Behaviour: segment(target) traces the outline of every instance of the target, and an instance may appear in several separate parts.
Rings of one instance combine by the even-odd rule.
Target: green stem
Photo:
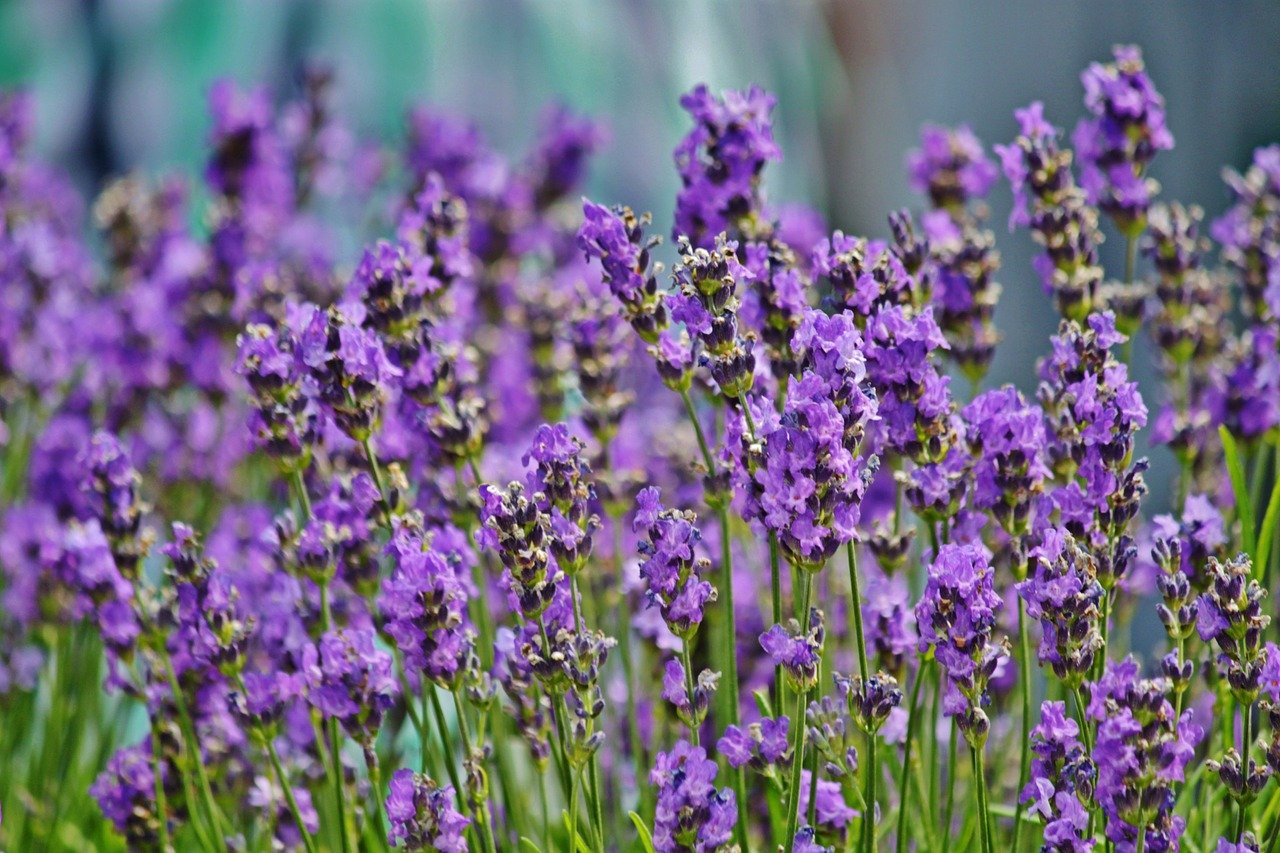
[[[1250,756],[1252,733],[1252,705],[1245,705],[1242,709],[1242,733],[1241,750],[1243,770],[1247,777],[1250,772]],[[1235,843],[1240,844],[1246,826],[1248,806],[1248,801],[1245,797],[1238,802],[1238,813],[1235,828]]]
[[[902,768],[898,785],[901,800],[899,807],[897,826],[896,849],[899,853],[906,853],[906,818],[909,801],[909,791],[906,778],[910,772],[913,746],[918,728],[919,706],[922,685],[925,679],[925,667],[922,660],[917,669],[915,685],[912,690]]]
[[[984,853],[994,853],[989,814],[988,795],[982,752],[976,747],[972,748],[974,780],[978,803],[978,813],[977,818],[980,825],[980,836]]]
[[[277,780],[283,791],[289,808],[302,839],[304,846],[309,853],[316,853],[315,842],[307,828],[302,815],[300,807],[281,762],[273,741],[269,735],[264,737],[266,751]]]
[[[578,837],[578,806],[579,774],[575,772],[572,777],[571,782],[570,804],[569,808],[571,824],[571,834],[569,840],[569,849],[572,853],[576,853],[578,845],[577,841]]]
[[[851,593],[855,639],[861,676],[864,682],[868,679],[870,675],[865,643],[862,613],[854,543],[851,541],[846,544],[847,561]]]
[[[795,837],[798,827],[799,798],[805,741],[804,734],[804,718],[808,691],[798,690],[796,697],[795,713],[793,717],[792,758],[792,767],[791,784],[788,792],[787,823],[785,846],[787,853],[792,853]],[[797,582],[800,587],[800,596],[797,616],[801,626],[802,635],[807,634],[809,627],[809,609],[812,580],[806,573],[801,570],[796,572]]]
[[[1030,760],[1030,737],[1032,706],[1031,653],[1025,603],[1021,595],[1018,595],[1018,623],[1020,654],[1019,669],[1021,693],[1021,731],[1019,775],[1016,789],[1017,801],[1015,809],[1012,848],[1013,853],[1018,853],[1021,834],[1024,803],[1020,793],[1027,783]]]
[[[430,703],[442,749],[442,758],[445,765],[447,774],[454,789],[457,802],[464,814],[470,814],[470,809],[465,800],[463,787],[461,783],[459,773],[454,764],[448,739],[447,721],[436,690],[431,683],[423,679],[422,688],[424,707],[424,713],[428,698]]]
[[[873,853],[875,846],[876,820],[876,789],[878,772],[877,763],[877,735],[868,733],[866,748],[867,756],[864,800],[866,805],[863,823],[863,835],[864,841],[863,848],[866,853]],[[902,790],[903,797],[906,790],[904,786]]]
[[[770,532],[768,537],[771,581],[772,607],[772,624],[782,624],[782,599],[780,575],[780,555],[776,534]],[[782,671],[780,665],[775,665],[773,689],[773,703],[775,708],[782,709]]]
[[[452,693],[455,711],[458,721],[460,734],[464,751],[464,760],[470,760],[480,747],[473,741],[468,720],[460,696],[460,691],[456,688]],[[485,803],[481,801],[474,804],[473,812],[479,826],[483,849],[490,851],[495,850],[495,844]]]
[[[689,639],[685,639],[682,644],[682,650],[681,655],[683,668],[685,672],[685,688],[687,692],[687,700],[691,709],[693,705],[695,692],[695,680],[693,674]],[[700,746],[698,726],[691,722],[688,726],[691,741],[694,746]]]
[[[390,843],[387,831],[388,822],[385,813],[385,797],[381,777],[380,767],[375,750],[371,747],[365,749],[365,756],[372,796],[374,800],[374,814],[379,840]]]
[[[164,789],[162,772],[163,768],[160,741],[153,720],[151,737],[152,745],[152,762],[156,803],[162,853],[169,853],[172,849],[168,825],[168,811],[166,794]]]
[[[948,755],[947,773],[948,787],[944,812],[943,841],[942,850],[949,850],[954,811],[954,803],[958,771],[957,760],[958,744],[957,729],[953,717],[949,730]]]
[[[187,756],[193,764],[202,799],[220,846],[227,850],[226,837],[231,832],[228,822],[217,805],[201,754],[193,723],[170,656],[165,648],[160,652],[168,681],[179,715],[179,722],[183,737],[187,744]]]

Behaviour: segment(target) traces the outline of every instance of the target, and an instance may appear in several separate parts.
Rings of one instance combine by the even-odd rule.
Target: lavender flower
[[[477,536],[477,542],[483,547],[497,552],[505,568],[504,580],[517,600],[519,608],[526,618],[535,619],[547,609],[557,592],[563,575],[550,553],[550,520],[540,509],[537,501],[526,497],[523,485],[513,482],[504,491],[486,484],[479,487],[482,503],[480,518],[482,529]]]
[[[1037,816],[1045,823],[1044,838],[1046,850],[1079,853],[1092,850],[1095,844],[1088,832],[1089,817],[1085,808],[1092,799],[1096,770],[1079,739],[1079,728],[1076,722],[1066,717],[1064,702],[1045,701],[1041,706],[1039,722],[1031,733],[1031,748],[1034,754],[1029,781],[1020,794],[1021,802],[1030,803],[1030,813]]]
[[[311,306],[303,310],[301,316],[300,349],[303,363],[316,383],[318,398],[341,429],[357,441],[367,439],[377,426],[390,381],[401,375],[401,371],[390,362],[378,338],[360,325],[361,310],[358,305],[332,306],[327,312]]]
[[[1054,296],[1062,316],[1081,321],[1099,306],[1099,292],[1103,274],[1097,259],[1097,246],[1103,238],[1097,229],[1097,211],[1086,202],[1085,193],[1076,186],[1070,170],[1071,152],[1059,150],[1056,139],[1059,132],[1045,120],[1041,102],[1015,112],[1021,133],[1009,146],[995,145],[1004,172],[1014,191],[1014,204],[1009,227],[1029,226],[1047,253],[1034,261],[1046,292]]]
[[[827,278],[833,292],[833,299],[838,307],[851,309],[860,326],[881,308],[911,304],[918,294],[916,284],[897,253],[883,241],[856,238],[837,231],[814,248],[810,262],[812,276]]]
[[[638,217],[628,208],[622,207],[611,209],[584,199],[583,204],[584,220],[577,233],[577,243],[588,259],[594,258],[600,262],[605,283],[622,305],[626,317],[645,343],[654,344],[669,322],[665,302],[665,291],[659,290],[656,278],[661,268],[651,263],[650,252],[660,239],[655,237],[645,240],[643,229],[649,222],[648,216]]]
[[[967,436],[970,449],[976,458],[973,488],[973,502],[976,507],[990,511],[997,522],[1010,536],[1019,536],[1027,531],[1032,511],[1037,503],[1049,472],[1042,455],[1046,442],[1042,411],[1026,403],[1019,392],[1010,385],[976,396],[962,411],[969,426]]]
[[[732,790],[715,788],[716,764],[707,758],[705,751],[682,740],[671,751],[658,753],[648,781],[658,789],[653,836],[654,849],[660,853],[676,853],[683,850],[716,851],[728,846],[737,818],[738,807]]]
[[[394,772],[389,781],[385,806],[390,825],[388,832],[388,841],[392,846],[401,847],[408,851],[439,851],[443,853],[464,853],[469,849],[464,833],[472,821],[458,812],[455,806],[454,789],[450,786],[441,787],[426,775],[402,768]]]
[[[570,434],[566,423],[553,425],[542,424],[536,431],[532,444],[521,460],[524,465],[534,462],[535,466],[528,479],[528,489],[550,520],[550,549],[560,567],[572,577],[586,564],[592,552],[592,536],[599,526],[599,518],[590,511],[596,497],[590,464],[584,457],[582,442]]]
[[[1262,602],[1266,592],[1253,576],[1253,565],[1248,556],[1242,554],[1226,562],[1211,558],[1206,567],[1209,587],[1199,599],[1197,630],[1202,640],[1216,644],[1219,650],[1217,661],[1218,669],[1226,679],[1237,701],[1247,708],[1257,699],[1265,659],[1263,637],[1272,617],[1263,611]]]
[[[346,629],[325,633],[316,644],[303,647],[301,666],[306,679],[308,702],[325,716],[337,719],[352,738],[366,747],[371,746],[386,713],[394,702],[399,690],[392,672],[393,664],[391,656],[377,649],[373,632],[368,630]]]
[[[110,758],[105,769],[96,779],[89,792],[98,802],[103,814],[125,838],[129,844],[137,849],[159,849],[160,833],[160,821],[168,818],[157,813],[155,801],[155,778],[150,737],[137,745],[119,750]],[[168,764],[161,764],[164,775],[168,776]]]
[[[1259,325],[1246,330],[1229,350],[1228,359],[1224,421],[1229,431],[1245,440],[1254,440],[1280,425],[1280,332],[1275,325]]]
[[[955,718],[959,727],[974,748],[982,748],[991,724],[982,708],[988,701],[987,684],[1000,662],[1008,656],[1008,640],[995,637],[996,615],[1003,603],[994,589],[994,573],[985,549],[976,544],[953,544],[944,545],[929,568],[924,593],[915,610],[922,652],[932,647],[947,676],[947,693],[944,700],[944,711]]]
[[[263,324],[250,324],[237,339],[238,352],[236,370],[247,382],[252,393],[253,406],[250,428],[257,443],[282,463],[287,470],[304,469],[318,432],[318,412],[304,385],[304,366],[301,362],[297,339],[287,327],[273,329]]]
[[[1114,218],[1121,231],[1133,237],[1143,228],[1151,197],[1158,191],[1158,183],[1144,176],[1145,169],[1158,151],[1173,149],[1173,139],[1165,120],[1164,102],[1145,70],[1140,49],[1131,45],[1113,47],[1114,63],[1093,63],[1081,76],[1085,91],[1085,105],[1093,117],[1081,120],[1073,134],[1073,142],[1080,156],[1082,169],[1081,182],[1091,203],[1099,206]]]
[[[929,356],[934,350],[946,348],[947,344],[934,318],[931,307],[913,315],[900,307],[889,307],[870,317],[866,331],[866,349],[867,373],[877,393],[880,421],[876,429],[876,447],[882,446],[921,464],[941,461],[957,438],[952,422],[952,400],[949,388],[950,378],[941,375]]]
[[[423,530],[420,518],[400,517],[394,521],[392,537],[386,548],[393,561],[392,573],[383,582],[378,604],[386,622],[384,629],[402,653],[406,669],[448,687],[455,685],[474,638],[466,616],[468,593],[448,555],[434,547],[431,533]]]
[[[752,237],[763,219],[763,202],[760,184],[761,174],[767,162],[781,160],[781,153],[774,140],[770,115],[777,100],[772,95],[755,86],[745,91],[727,91],[717,98],[706,86],[699,85],[681,98],[680,103],[694,121],[694,127],[675,149],[674,156],[682,187],[677,196],[673,237],[686,236],[695,247],[709,248],[720,232]]]
[[[999,339],[993,320],[995,306],[1002,288],[993,278],[1000,265],[1000,256],[994,247],[994,235],[988,230],[981,228],[976,217],[966,212],[959,213],[937,210],[924,215],[922,223],[929,250],[933,303],[938,323],[948,343],[947,354],[973,382],[977,382],[986,372]]]
[[[1252,322],[1267,322],[1280,316],[1280,182],[1280,146],[1274,144],[1254,150],[1251,166],[1242,174],[1230,169],[1224,172],[1224,177],[1233,198],[1233,205],[1211,227],[1212,236],[1223,246],[1223,259],[1239,278],[1243,290],[1245,316]]]
[[[1017,584],[1017,591],[1026,602],[1028,615],[1040,621],[1042,633],[1038,656],[1069,689],[1076,689],[1093,669],[1096,657],[1106,646],[1100,630],[1102,602],[1105,592],[1098,580],[1095,558],[1068,533],[1059,528],[1050,527],[1043,532],[1039,545],[1030,551],[1031,564],[1027,579]]]
[[[716,600],[716,590],[710,582],[703,579],[700,574],[710,568],[709,560],[697,556],[696,547],[701,538],[694,512],[663,509],[657,488],[647,487],[637,497],[637,509],[632,528],[646,537],[639,541],[638,548],[643,558],[639,573],[646,585],[645,593],[649,604],[658,608],[668,628],[677,636],[687,641],[693,637],[704,617],[706,605]]]
[[[790,766],[791,756],[791,746],[788,734],[791,722],[785,715],[775,718],[764,718],[745,727],[729,725],[716,745],[717,752],[725,757],[730,766],[736,768],[746,766],[765,775],[773,775]]]
[[[934,125],[925,125],[921,131],[921,148],[908,153],[908,166],[912,186],[917,192],[926,193],[935,207],[950,210],[964,207],[970,200],[985,198],[997,176],[997,167],[986,157],[982,144],[966,124],[953,129]]]
[[[825,626],[822,612],[816,608],[811,608],[808,615],[808,629],[804,631],[795,618],[788,620],[786,627],[777,623],[759,637],[760,645],[776,666],[782,668],[793,691],[804,695],[817,684],[818,667],[825,638]]]
[[[1177,786],[1184,781],[1186,768],[1203,733],[1192,721],[1189,710],[1177,718],[1166,694],[1170,686],[1166,679],[1139,679],[1137,663],[1131,658],[1108,664],[1101,679],[1089,685],[1088,716],[1098,723],[1092,758],[1097,768],[1096,799],[1106,818],[1105,835],[1121,849],[1132,850],[1138,832],[1145,832],[1147,849],[1175,849],[1186,824],[1173,810]]]
[[[94,434],[82,461],[87,476],[83,488],[91,499],[93,513],[111,544],[112,556],[120,573],[128,580],[136,580],[144,549],[139,537],[142,516],[146,508],[139,495],[141,478],[129,455],[117,437],[107,432],[101,431]]]
[[[750,391],[754,380],[755,360],[752,343],[740,330],[737,315],[741,303],[736,291],[737,284],[752,280],[753,274],[737,260],[737,244],[719,235],[713,249],[695,248],[685,239],[678,245],[681,261],[673,275],[677,290],[670,300],[673,319],[684,324],[691,334],[696,336],[703,348],[702,363],[707,366],[721,393],[728,399],[740,399]]]
[[[719,680],[719,673],[704,669],[698,675],[691,694],[684,666],[680,661],[673,659],[667,661],[664,671],[662,697],[672,705],[679,720],[685,724],[691,731],[695,731],[702,725]]]

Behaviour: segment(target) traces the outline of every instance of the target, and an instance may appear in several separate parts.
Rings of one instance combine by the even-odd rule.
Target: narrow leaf
[[[1257,553],[1254,562],[1254,569],[1255,577],[1262,578],[1265,574],[1270,558],[1277,526],[1280,525],[1280,464],[1274,474],[1274,482],[1262,523],[1257,544]]]
[[[1244,550],[1251,558],[1256,557],[1256,548],[1253,510],[1246,482],[1245,474],[1237,444],[1225,426],[1220,426],[1219,430],[1236,505],[1236,517],[1240,521]]]
[[[655,850],[651,834],[643,819],[634,811],[630,811],[628,815],[636,829],[641,843],[646,853],[655,853]]]
[[[531,840],[527,837],[521,836],[519,839],[519,845],[522,851],[528,851],[531,853],[542,853],[541,849]]]

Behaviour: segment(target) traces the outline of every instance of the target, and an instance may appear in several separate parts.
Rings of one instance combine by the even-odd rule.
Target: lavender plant
[[[1174,148],[1163,101],[1133,46],[1083,74],[1085,114],[1067,146],[1038,103],[1017,112],[1016,138],[995,150],[1014,196],[1013,227],[1029,227],[1042,252],[1032,270],[1003,269],[1006,288],[1038,278],[1063,317],[1037,366],[1037,389],[982,388],[995,350],[1000,261],[984,204],[1000,173],[971,129],[926,126],[908,169],[927,209],[892,213],[886,239],[805,230],[768,200],[766,167],[780,158],[768,92],[693,90],[681,100],[692,127],[676,146],[675,263],[667,275],[649,215],[580,198],[592,155],[609,137],[594,120],[551,108],[529,155],[508,161],[468,122],[424,107],[411,113],[401,169],[359,183],[354,137],[329,108],[331,74],[313,69],[299,101],[277,107],[266,90],[214,86],[202,230],[190,230],[186,187],[129,176],[102,189],[89,235],[70,185],[30,150],[30,98],[0,94],[0,844],[4,849],[578,851],[1260,851],[1280,850],[1280,661],[1268,594],[1280,581],[1280,146],[1259,149],[1245,172],[1227,172],[1230,209],[1202,235],[1200,208],[1160,199],[1154,155]],[[1144,457],[1167,450],[1178,460],[1168,513],[1151,512]],[[1144,326],[1155,348],[1159,404],[1152,418],[1128,363]],[[1125,242],[1123,270],[1106,270],[1098,248],[1111,230]],[[349,226],[371,202],[393,214],[358,232]],[[1139,643],[1134,625],[1160,622],[1164,648]],[[368,245],[349,258],[339,235]]]

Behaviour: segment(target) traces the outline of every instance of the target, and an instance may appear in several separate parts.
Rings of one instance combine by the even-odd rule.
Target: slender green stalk
[[[178,711],[180,728],[188,747],[187,754],[193,765],[203,803],[222,848],[226,849],[226,838],[231,832],[229,824],[217,804],[200,752],[195,730],[183,692],[176,675],[171,658],[165,649],[160,652],[168,681]]]
[[[465,756],[469,759],[479,749],[480,745],[473,741],[468,720],[460,696],[460,691],[455,689],[452,694]],[[496,848],[490,824],[487,806],[482,801],[475,804],[474,815],[479,825],[482,843],[485,850],[492,851]]]
[[[264,738],[266,751],[278,783],[280,785],[293,818],[308,853],[316,853],[315,841],[306,827],[300,807],[281,762],[277,751],[271,738],[268,736]]]
[[[957,728],[953,718],[949,730],[947,774],[947,783],[948,787],[944,813],[943,836],[943,844],[941,849],[945,851],[950,849],[950,840],[953,820],[955,795],[958,776],[958,764],[957,759],[958,745]]]
[[[163,766],[161,752],[160,740],[155,730],[153,721],[151,738],[154,785],[161,846],[162,853],[168,853],[172,848],[168,825],[168,810],[166,794],[164,788],[162,770]]]
[[[851,540],[846,545],[846,553],[852,601],[851,605],[854,627],[855,640],[861,677],[865,681],[870,675],[865,643],[865,637],[863,627],[863,619],[856,562],[855,547]]]
[[[1246,774],[1250,772],[1250,757],[1252,734],[1252,705],[1246,705],[1242,709],[1242,732],[1241,751],[1243,767]],[[1234,834],[1235,842],[1239,844],[1244,833],[1247,819],[1248,799],[1242,798],[1238,803],[1238,813],[1236,821]]]
[[[383,787],[379,762],[375,750],[371,748],[365,748],[365,757],[372,797],[374,801],[373,808],[376,828],[380,840],[386,842],[389,838],[387,830],[388,823],[385,813],[385,793]]]
[[[974,783],[977,794],[978,813],[977,817],[980,827],[980,836],[984,853],[994,853],[994,847],[991,835],[987,785],[985,775],[983,757],[980,749],[974,746],[971,750],[973,761]]]
[[[915,685],[912,689],[902,767],[898,785],[900,801],[897,824],[896,849],[899,853],[906,853],[906,816],[910,799],[907,778],[911,770],[912,751],[918,728],[919,710],[919,701],[921,693],[921,686],[925,679],[925,663],[921,660],[917,670]]]
[[[454,789],[458,805],[465,815],[470,813],[470,807],[465,803],[464,791],[458,771],[454,764],[448,739],[448,731],[446,718],[436,690],[431,684],[424,679],[422,686],[424,709],[429,700],[435,720],[436,728],[440,740],[442,758],[445,765],[447,774]]]
[[[772,609],[772,624],[780,624],[782,620],[782,603],[780,561],[779,547],[776,534],[770,532],[768,538],[771,581]],[[783,705],[782,700],[782,673],[780,665],[776,665],[774,672],[773,693],[772,700],[775,708],[781,709]]]
[[[807,705],[807,691],[797,691],[793,727],[792,750],[792,771],[790,787],[788,791],[787,828],[785,839],[785,850],[789,853],[793,850],[795,836],[798,829],[799,794],[803,764],[804,743],[804,716]],[[800,590],[799,608],[797,614],[802,633],[807,633],[809,626],[809,609],[812,578],[802,571],[798,571],[796,575]]]
[[[874,734],[869,734],[866,739],[866,771],[864,799],[866,806],[863,822],[863,848],[866,853],[871,853],[875,850],[876,818],[876,792],[877,778],[879,771],[877,765],[877,746],[878,736]],[[899,794],[905,796],[905,786]]]
[[[1018,663],[1021,698],[1021,732],[1019,774],[1016,791],[1021,792],[1027,782],[1030,762],[1030,737],[1032,706],[1031,652],[1025,603],[1021,595],[1018,595],[1018,623],[1020,658]],[[1012,853],[1018,853],[1022,827],[1022,817],[1024,806],[1022,797],[1018,795],[1015,810],[1012,844]]]

